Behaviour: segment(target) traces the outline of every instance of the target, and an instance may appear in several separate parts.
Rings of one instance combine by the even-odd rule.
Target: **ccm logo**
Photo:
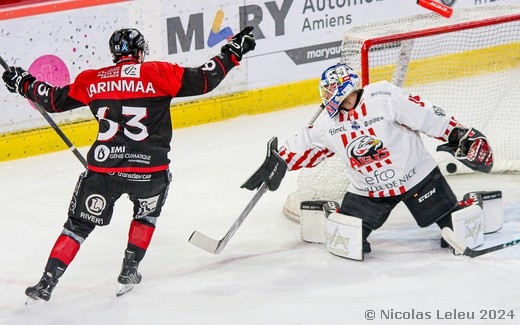
[[[431,196],[436,193],[436,189],[435,188],[433,189],[424,195],[419,198],[418,201],[420,203],[422,202]]]

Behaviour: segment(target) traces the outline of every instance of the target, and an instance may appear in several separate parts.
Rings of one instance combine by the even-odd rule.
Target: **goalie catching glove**
[[[258,189],[263,183],[267,183],[267,188],[271,191],[277,190],[287,170],[287,163],[278,155],[278,142],[277,137],[273,137],[267,144],[267,152],[266,157],[262,165],[257,170],[241,187],[250,190]]]
[[[468,128],[460,126],[456,126],[450,133],[448,137],[448,142],[438,146],[436,151],[445,151],[451,154],[462,163],[473,170],[488,173],[491,171],[493,164],[493,153],[486,137],[479,131],[474,128]]]

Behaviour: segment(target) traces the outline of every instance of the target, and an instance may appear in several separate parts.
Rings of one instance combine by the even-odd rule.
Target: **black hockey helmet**
[[[136,29],[132,28],[127,28],[123,29],[115,30],[110,38],[109,43],[110,51],[112,55],[113,62],[116,63],[122,56],[131,55],[137,59],[139,51],[143,51],[143,62],[144,60],[144,55],[149,54],[148,44],[145,39],[143,35]]]

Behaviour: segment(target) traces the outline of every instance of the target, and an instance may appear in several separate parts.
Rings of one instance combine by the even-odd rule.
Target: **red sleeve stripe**
[[[223,70],[224,77],[226,76],[228,72],[225,68],[221,61],[218,57],[219,56],[214,57],[215,59],[215,60],[221,68],[222,72]],[[232,57],[232,62],[233,60],[233,55]]]
[[[298,169],[302,167],[302,163],[306,160],[307,160],[308,156],[312,151],[311,149],[307,150],[306,150],[302,156],[298,159],[295,161],[294,166],[295,167]]]
[[[312,157],[309,162],[306,166],[307,167],[311,167],[315,166],[316,161],[323,156],[326,152],[327,151],[320,151]]]

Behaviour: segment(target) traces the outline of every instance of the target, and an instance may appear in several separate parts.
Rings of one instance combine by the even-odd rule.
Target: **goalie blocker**
[[[268,140],[266,158],[262,164],[241,187],[252,191],[258,189],[263,183],[267,183],[267,188],[271,191],[275,191],[277,190],[287,171],[287,163],[278,155],[278,140],[276,136]]]

